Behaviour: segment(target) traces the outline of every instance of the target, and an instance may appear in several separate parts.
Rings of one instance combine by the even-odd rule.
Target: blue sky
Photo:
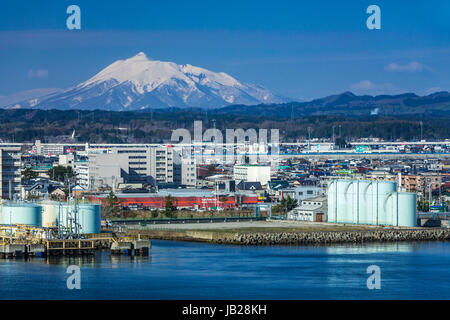
[[[16,1],[2,0],[0,4],[0,96],[38,88],[66,88],[82,82],[116,60],[130,57],[142,51],[153,59],[200,66],[215,71],[223,71],[242,81],[261,84],[276,92],[295,99],[309,99],[347,91],[363,94],[391,94],[403,92],[414,92],[421,94],[450,89],[450,1],[402,1],[398,0],[382,1],[252,1],[248,0],[206,1],[98,1]],[[66,27],[66,7],[76,3],[81,9],[81,30],[70,31]],[[366,7],[376,3],[381,9],[381,30],[368,30],[366,26]]]

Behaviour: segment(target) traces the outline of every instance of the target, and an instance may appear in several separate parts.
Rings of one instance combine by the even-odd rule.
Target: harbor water
[[[382,243],[357,245],[303,246],[231,246],[189,242],[153,241],[149,257],[113,256],[106,252],[97,252],[95,256],[16,259],[0,259],[0,299],[450,299],[450,242],[394,243]],[[67,289],[67,279],[71,275],[65,272],[70,265],[80,266],[81,289]],[[368,289],[367,280],[372,274],[367,274],[367,268],[372,265],[379,266],[381,289]]]

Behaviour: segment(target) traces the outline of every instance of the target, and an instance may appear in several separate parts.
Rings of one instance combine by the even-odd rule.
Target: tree
[[[105,204],[103,208],[103,212],[105,217],[114,216],[118,215],[120,212],[120,201],[114,193],[115,192],[111,191],[110,192],[105,201]]]
[[[38,177],[38,173],[32,170],[31,168],[27,167],[27,169],[26,167],[22,173],[22,179],[24,180],[28,180],[33,179]]]
[[[426,201],[422,199],[417,202],[417,211],[422,212],[428,212],[429,210],[429,203]]]
[[[298,204],[298,201],[295,199],[289,196],[286,198],[284,198],[280,201],[281,202],[273,207],[273,211],[277,213],[286,213],[290,211],[295,208]]]
[[[165,197],[165,210],[164,212],[165,216],[170,218],[174,217],[177,209],[175,204],[173,203],[175,202],[173,197],[170,195],[169,195]]]
[[[71,166],[64,166],[58,165],[48,170],[47,173],[51,179],[58,181],[63,182],[65,181],[66,177],[70,179],[71,178],[75,175]]]

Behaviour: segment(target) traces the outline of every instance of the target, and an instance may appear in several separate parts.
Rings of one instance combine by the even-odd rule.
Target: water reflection
[[[408,242],[409,243],[394,242],[396,243],[374,243],[356,244],[344,244],[337,246],[326,247],[326,252],[329,254],[337,254],[341,255],[346,254],[359,254],[382,253],[388,253],[401,252],[405,253],[412,252],[416,250],[420,244]]]
[[[143,263],[150,263],[152,259],[150,253],[146,256],[118,255],[109,255],[109,261],[111,265],[111,267],[119,267],[125,263],[129,266],[135,265],[135,266],[139,265]]]
[[[81,267],[88,267],[92,268],[105,267],[111,267],[113,268],[126,265],[128,267],[132,267],[144,263],[151,263],[151,254],[142,256],[138,255],[114,255],[106,251],[100,251],[90,255],[74,255],[38,257],[24,257],[15,259],[5,260],[5,262],[15,263],[24,262],[35,265],[50,265],[66,267],[70,265],[75,265]]]

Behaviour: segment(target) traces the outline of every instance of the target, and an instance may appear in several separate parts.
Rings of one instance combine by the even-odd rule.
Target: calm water
[[[111,256],[107,253],[99,253],[95,257],[46,259],[34,258],[28,261],[0,259],[0,299],[450,299],[450,242],[381,244],[313,247],[300,246],[290,247],[245,247],[214,245],[199,243],[154,241],[150,257]],[[66,286],[66,267],[72,263],[81,267],[81,290],[69,290]],[[381,269],[381,290],[368,290],[366,284],[367,277],[366,268],[370,265],[378,265]]]

